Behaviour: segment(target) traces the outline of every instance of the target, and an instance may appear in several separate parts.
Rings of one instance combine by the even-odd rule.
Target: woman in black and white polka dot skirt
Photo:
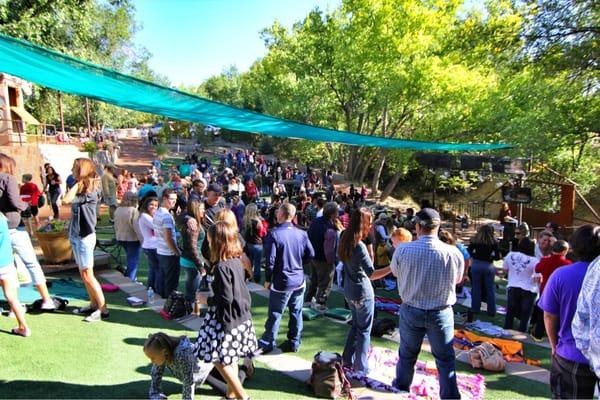
[[[209,307],[199,334],[197,342],[197,354],[199,359],[205,362],[212,362],[228,384],[227,398],[244,399],[249,398],[238,378],[238,359],[246,357],[251,357],[257,349],[257,342],[250,311],[251,298],[245,279],[245,272],[240,257],[243,253],[238,238],[238,232],[224,222],[217,222],[208,229],[208,240],[213,270],[212,294],[207,300]]]

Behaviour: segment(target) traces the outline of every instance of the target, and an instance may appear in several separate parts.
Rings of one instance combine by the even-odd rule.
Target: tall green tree
[[[134,19],[134,8],[130,0],[0,0],[0,32],[32,42],[78,58],[155,81],[165,80],[149,70],[147,62],[150,56],[146,49],[136,49],[131,40],[137,29]],[[114,106],[92,102],[92,121],[93,125],[106,123],[116,126],[134,124],[140,120],[148,119],[148,115],[130,111]],[[59,120],[56,91],[35,86],[34,94],[27,105],[41,121],[58,124]],[[76,96],[62,95],[65,123],[72,126],[85,126],[85,100]]]

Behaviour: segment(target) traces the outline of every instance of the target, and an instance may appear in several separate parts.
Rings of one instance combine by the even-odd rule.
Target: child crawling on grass
[[[144,345],[144,352],[153,364],[151,372],[151,385],[149,395],[150,400],[157,400],[167,398],[161,391],[161,383],[165,368],[169,369],[175,378],[181,381],[183,386],[182,395],[182,400],[189,400],[194,399],[195,387],[205,382],[222,395],[227,395],[227,385],[212,363],[206,363],[199,360],[196,354],[196,344],[191,342],[186,336],[173,337],[161,332],[149,335]],[[238,376],[242,385],[246,378],[251,378],[254,373],[254,367],[250,358],[246,358],[238,371]]]

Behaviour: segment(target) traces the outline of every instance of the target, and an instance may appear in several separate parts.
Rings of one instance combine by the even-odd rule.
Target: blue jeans
[[[492,263],[475,259],[474,258],[471,267],[472,289],[472,299],[471,312],[480,312],[482,296],[482,285],[485,285],[486,292],[487,314],[494,317],[496,312],[495,295],[495,269]]]
[[[159,279],[160,275],[159,263],[157,254],[156,249],[142,249],[146,255],[148,263],[148,279],[147,286],[148,288],[152,287],[155,293],[161,294],[161,285],[162,279]]]
[[[453,309],[449,307],[442,310],[422,310],[404,304],[400,305],[399,330],[401,337],[399,351],[399,361],[396,367],[396,378],[392,384],[402,391],[409,391],[414,375],[414,367],[421,348],[424,335],[427,334],[439,374],[440,392],[440,397],[444,399],[460,399],[460,394],[458,390],[455,363],[455,355],[453,347],[454,329]]]
[[[247,250],[247,254],[252,263],[253,269],[253,278],[255,282],[260,283],[261,277],[261,267],[263,251],[263,246],[260,244],[247,244],[246,248]]]
[[[201,277],[197,269],[193,268],[186,267],[182,269],[184,269],[186,274],[185,289],[185,297],[189,302],[193,304],[196,300],[196,292],[199,288],[201,281]]]
[[[302,309],[305,287],[291,291],[281,292],[270,291],[269,299],[268,318],[265,324],[265,331],[260,341],[265,342],[274,347],[278,333],[281,320],[285,307],[288,306],[290,314],[287,337],[294,349],[299,349],[301,342],[301,333],[303,328]]]
[[[31,276],[33,284],[36,285],[44,284],[46,280],[45,276],[38,260],[30,238],[28,233],[24,230],[17,228],[9,229],[10,242],[13,250],[27,268]]]
[[[177,290],[178,287],[180,270],[179,256],[174,255],[170,256],[158,254],[159,265],[162,281],[160,285],[161,291],[159,293],[161,297],[166,299],[171,293],[173,291]]]
[[[119,245],[123,247],[126,253],[127,266],[125,274],[131,281],[136,281],[137,276],[137,272],[141,251],[141,246],[139,241],[118,241]]]
[[[60,197],[60,191],[51,191],[53,192],[49,192],[50,199],[49,199],[51,207],[53,211],[53,216],[54,220],[59,218],[59,213],[58,200]]]
[[[347,300],[350,309],[352,313],[352,324],[348,334],[342,356],[344,365],[352,368],[356,371],[368,374],[368,361],[367,357],[370,344],[370,335],[375,313],[374,300],[372,297],[359,300]]]

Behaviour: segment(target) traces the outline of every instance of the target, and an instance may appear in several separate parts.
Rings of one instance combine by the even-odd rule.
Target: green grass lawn
[[[152,311],[144,308],[132,308],[127,305],[124,292],[106,295],[111,313],[109,321],[93,324],[83,322],[82,318],[71,313],[72,308],[86,304],[80,301],[73,301],[66,312],[26,315],[33,333],[32,337],[26,339],[8,334],[16,321],[5,316],[0,317],[0,346],[4,355],[0,376],[0,398],[145,398],[148,394],[150,365],[141,348],[147,334],[161,330],[174,335],[187,335],[195,339],[196,333],[174,322],[165,321]],[[289,399],[310,397],[310,392],[305,384],[258,363],[256,376],[245,384],[253,399]],[[457,363],[458,371],[472,374],[480,373],[486,376],[486,398],[547,398],[550,393],[547,385],[517,377],[474,370],[464,363]],[[308,361],[320,350],[341,352],[347,332],[347,326],[322,318],[305,322],[301,349],[296,355]],[[267,314],[267,299],[254,294],[252,313],[257,336],[262,334]],[[526,353],[529,357],[542,359],[542,367],[549,368],[549,350],[526,344]],[[180,397],[181,387],[174,379],[167,377],[163,382],[163,392],[176,397]],[[202,386],[196,393],[203,398],[221,398],[207,386]],[[343,307],[343,295],[333,292],[329,306]],[[396,343],[383,339],[373,339],[373,345],[397,349]],[[139,280],[144,282],[148,272],[143,255],[139,271]],[[285,340],[286,315],[282,321],[278,344]],[[433,362],[431,354],[422,352],[419,359]],[[78,280],[77,272],[59,274],[56,278],[71,276]],[[397,296],[396,292],[383,292],[389,297]],[[109,225],[103,215],[101,225]]]

